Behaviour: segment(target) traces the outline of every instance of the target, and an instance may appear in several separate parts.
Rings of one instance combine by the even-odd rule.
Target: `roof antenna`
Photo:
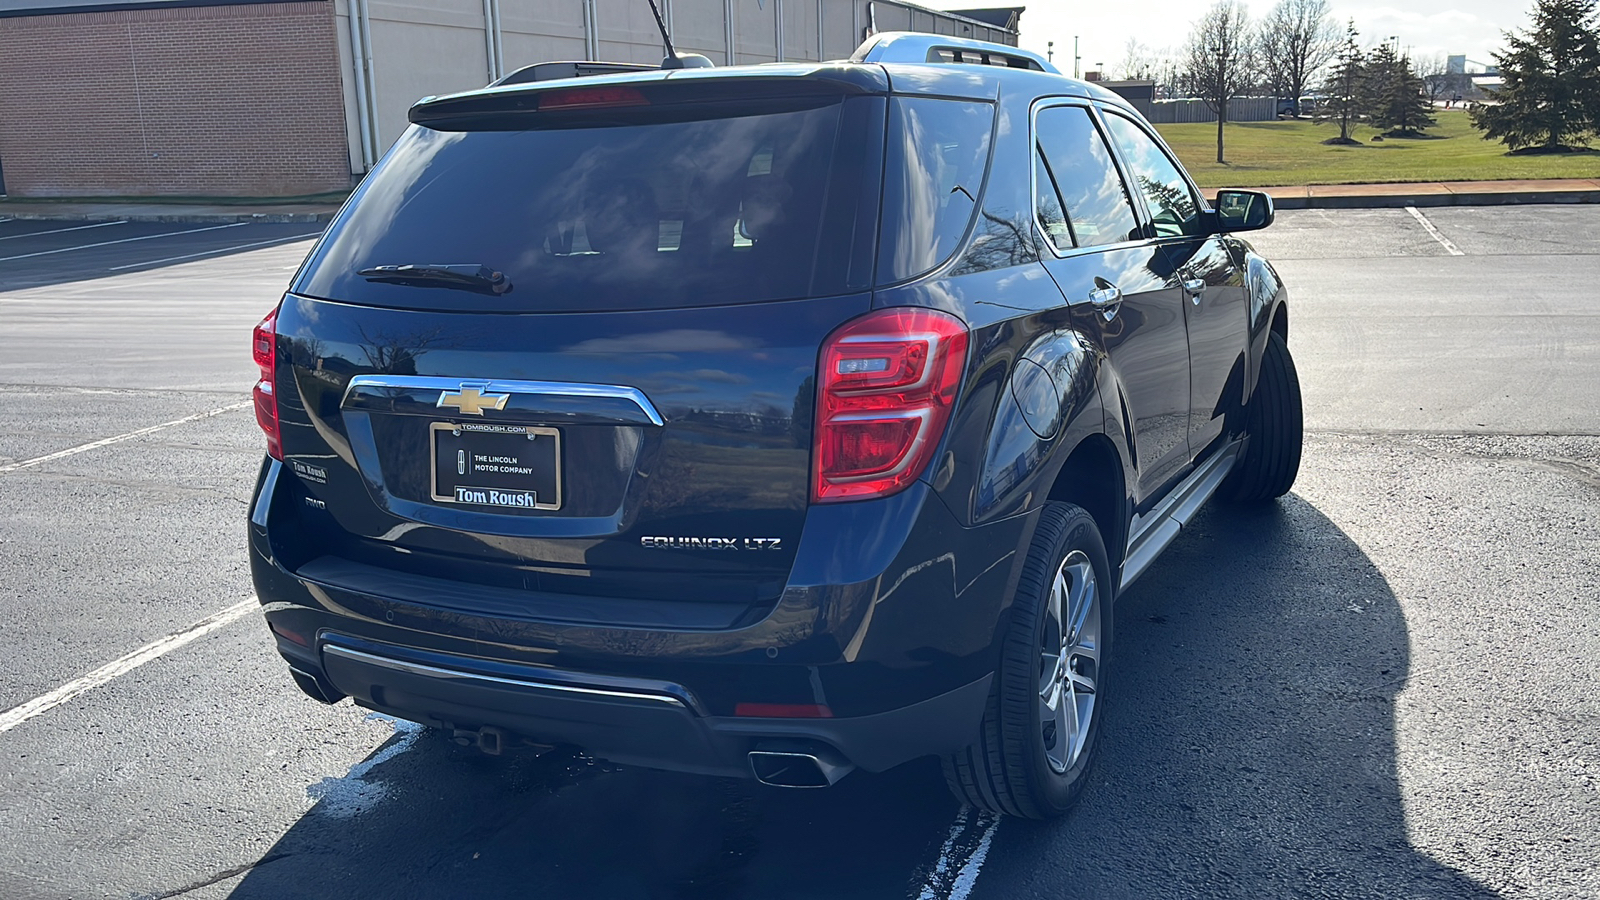
[[[669,69],[712,67],[713,63],[707,58],[698,54],[679,55],[673,46],[661,13],[654,0],[646,0],[649,4],[663,39],[667,55],[662,62],[660,68]]]

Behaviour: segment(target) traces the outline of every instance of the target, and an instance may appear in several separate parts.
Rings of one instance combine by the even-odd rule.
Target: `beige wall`
[[[504,70],[508,72],[536,62],[558,60],[581,60],[586,58],[586,38],[583,3],[579,2],[530,2],[526,0],[501,0],[500,20],[504,58]]]
[[[377,149],[380,156],[407,126],[406,111],[417,98],[475,88],[493,80],[486,43],[485,0],[365,0],[369,14]],[[658,0],[671,24],[674,43],[679,51],[701,53],[719,65],[729,64],[731,38],[733,62],[747,64],[787,60],[843,59],[859,45],[869,21],[869,0]],[[647,0],[489,0],[497,7],[503,72],[544,61],[597,59],[620,62],[659,63],[664,53]],[[336,0],[341,42],[340,61],[349,116],[352,170],[362,171],[348,6],[363,0]],[[960,31],[961,26],[946,18],[913,12],[881,0],[877,5],[878,30]],[[1000,32],[979,37],[1000,40]],[[783,53],[778,46],[781,19]]]
[[[669,5],[672,25],[671,29],[675,47],[681,52],[690,52],[702,54],[720,66],[727,63],[727,48],[726,9],[722,0],[673,0]]]

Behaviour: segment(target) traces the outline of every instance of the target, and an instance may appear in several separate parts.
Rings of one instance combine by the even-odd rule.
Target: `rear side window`
[[[942,99],[897,97],[891,100],[877,279],[880,284],[895,283],[926,273],[951,258],[974,218],[988,165],[994,110],[993,104]]]
[[[1200,206],[1190,186],[1176,165],[1150,135],[1128,118],[1107,112],[1106,120],[1115,140],[1143,195],[1158,237],[1196,236],[1202,231],[1199,213]]]
[[[1036,118],[1036,138],[1045,174],[1037,177],[1039,216],[1045,232],[1058,249],[1100,246],[1135,240],[1141,237],[1131,202],[1105,140],[1085,107],[1058,106],[1041,109]],[[1059,215],[1063,220],[1058,226],[1050,220]]]
[[[719,116],[714,104],[698,104],[675,119],[629,119],[627,111],[609,114],[594,127],[450,131],[415,126],[400,139],[319,248],[294,290],[305,295],[372,305],[415,308],[549,311],[637,309],[745,303],[834,294],[871,287],[872,235],[881,170],[882,98],[861,98],[763,114]],[[401,284],[365,279],[362,269],[406,265],[481,265],[506,274],[513,290],[500,296],[450,286]]]

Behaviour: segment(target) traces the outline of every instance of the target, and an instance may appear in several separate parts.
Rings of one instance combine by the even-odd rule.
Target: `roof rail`
[[[944,35],[914,32],[883,32],[871,36],[857,48],[850,58],[851,63],[943,63],[974,64],[1026,69],[1061,74],[1052,64],[1039,54],[1008,45]]]
[[[542,81],[629,72],[658,70],[658,66],[645,64],[580,61],[541,62],[522,67],[493,82],[493,86],[520,84]]]

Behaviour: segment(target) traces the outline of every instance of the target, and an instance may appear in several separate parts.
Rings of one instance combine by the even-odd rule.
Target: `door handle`
[[[1100,279],[1096,279],[1097,287],[1088,293],[1088,303],[1100,312],[1101,316],[1108,322],[1115,318],[1124,297],[1119,287]]]
[[[1191,278],[1184,281],[1183,286],[1186,291],[1193,296],[1197,296],[1203,293],[1207,285],[1203,279]]]
[[[1122,301],[1122,292],[1114,285],[1108,285],[1090,291],[1088,298],[1090,303],[1097,308],[1102,309],[1116,305]]]

